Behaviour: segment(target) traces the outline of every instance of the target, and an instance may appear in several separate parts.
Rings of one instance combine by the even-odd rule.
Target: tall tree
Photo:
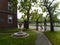
[[[26,29],[29,29],[29,20],[30,14],[30,10],[32,6],[32,3],[36,2],[36,0],[20,0],[20,4],[19,8],[20,12],[22,12],[26,15],[27,15],[26,25]]]
[[[44,9],[47,9],[48,14],[49,12],[50,20],[50,27],[51,31],[54,31],[53,21],[53,17],[52,17],[55,11],[58,6],[59,3],[54,3],[55,0],[50,1],[52,0],[41,0],[40,3],[42,5],[46,8]]]
[[[38,10],[34,10],[31,14],[31,21],[36,22],[36,30],[38,30],[38,24],[39,22],[43,22],[43,18],[42,14],[38,14]]]

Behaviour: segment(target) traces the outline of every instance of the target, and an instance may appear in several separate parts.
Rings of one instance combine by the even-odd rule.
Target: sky
[[[21,15],[25,15],[23,14],[20,12],[19,11],[19,10],[17,10],[17,18],[19,19],[23,16]],[[36,9],[41,10],[37,12],[42,13],[41,8],[37,7],[32,7],[32,10]],[[56,2],[60,2],[60,0],[56,0]],[[59,20],[60,18],[60,13],[58,16]],[[46,16],[46,14],[45,12],[43,15]],[[60,3],[59,5],[59,10],[60,8]],[[50,0],[50,1],[51,1],[52,0]],[[44,15],[44,14],[45,14],[45,15]]]

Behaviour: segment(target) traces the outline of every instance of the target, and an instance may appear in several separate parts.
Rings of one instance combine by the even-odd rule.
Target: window
[[[12,15],[8,15],[8,23],[12,23]]]
[[[12,4],[11,6],[10,2],[8,2],[8,10],[12,10]]]

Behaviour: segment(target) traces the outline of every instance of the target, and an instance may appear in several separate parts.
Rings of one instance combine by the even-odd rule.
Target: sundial
[[[23,26],[22,23],[18,23],[18,30],[20,31],[13,34],[12,33],[12,37],[16,38],[20,38],[27,37],[30,35],[28,34],[27,33],[22,31],[22,27],[20,26]]]

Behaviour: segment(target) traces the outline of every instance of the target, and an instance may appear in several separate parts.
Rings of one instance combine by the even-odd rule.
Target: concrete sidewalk
[[[53,45],[51,43],[45,35],[40,31],[34,31],[37,33],[36,36],[36,45]]]

